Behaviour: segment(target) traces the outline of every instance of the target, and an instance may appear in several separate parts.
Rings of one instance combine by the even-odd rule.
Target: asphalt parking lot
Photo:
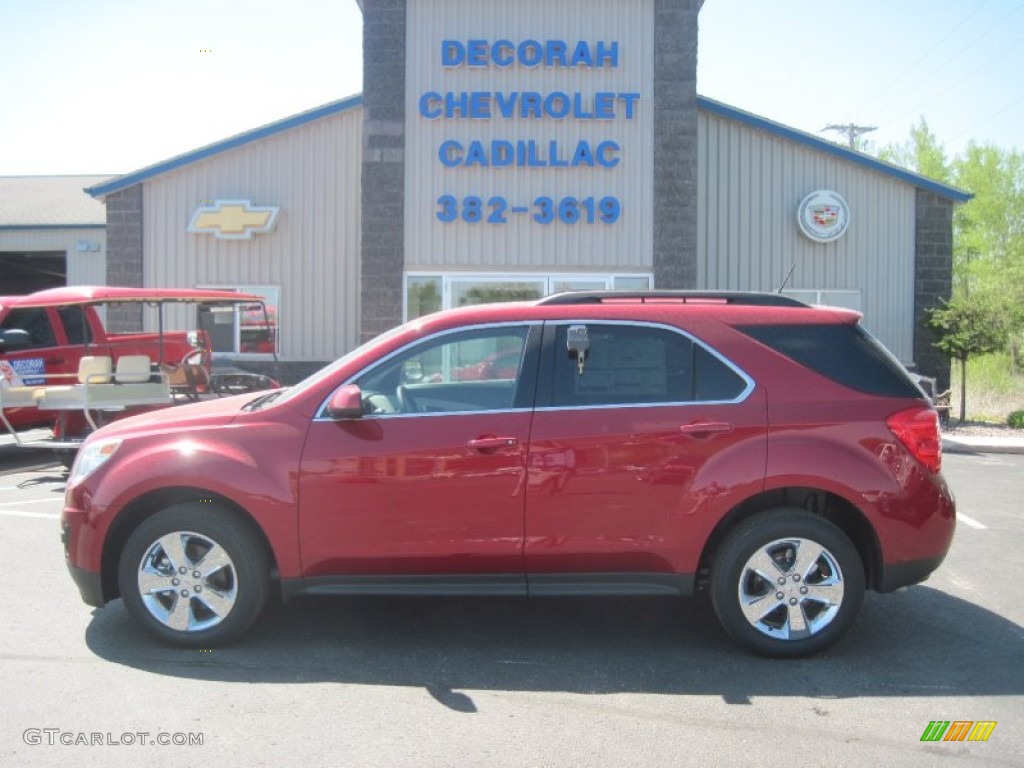
[[[858,622],[845,640],[823,657],[789,662],[758,660],[731,646],[701,601],[639,600],[306,599],[273,607],[239,646],[207,652],[173,650],[148,639],[131,622],[119,601],[97,612],[82,604],[65,569],[56,525],[65,481],[60,468],[25,454],[0,456],[0,550],[5,590],[0,617],[0,766],[123,766],[204,763],[223,765],[454,766],[1024,765],[1024,562],[1024,455],[946,455],[945,472],[957,495],[961,517],[952,552],[929,582],[892,595],[869,594]],[[993,721],[997,724],[986,742],[921,742],[931,721]]]

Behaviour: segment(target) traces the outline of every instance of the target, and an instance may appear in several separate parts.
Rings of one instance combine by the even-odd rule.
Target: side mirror
[[[0,353],[6,353],[31,348],[32,342],[30,334],[26,331],[22,329],[9,329],[0,331]]]
[[[340,420],[356,418],[360,418],[364,412],[361,389],[356,385],[350,384],[342,387],[335,391],[328,402],[326,413],[333,420]]]

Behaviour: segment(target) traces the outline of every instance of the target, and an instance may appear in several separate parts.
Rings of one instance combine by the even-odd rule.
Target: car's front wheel
[[[722,625],[737,642],[758,654],[774,657],[800,657],[818,653],[835,643],[853,623],[862,603],[865,588],[864,567],[856,549],[845,534],[829,521],[800,509],[778,509],[761,513],[745,521],[727,536],[715,556],[711,576],[711,601]]]
[[[162,510],[146,520],[131,534],[121,553],[118,572],[120,591],[127,610],[148,632],[164,642],[181,647],[206,648],[226,643],[238,637],[259,615],[267,599],[269,576],[269,560],[263,544],[249,526],[226,511],[208,503],[184,503]]]

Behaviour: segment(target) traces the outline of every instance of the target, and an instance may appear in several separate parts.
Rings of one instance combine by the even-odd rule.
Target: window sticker
[[[7,370],[3,370],[3,378],[6,386],[28,386],[43,385],[45,381],[45,363],[43,358],[37,358],[17,359],[9,361],[8,365],[13,369],[12,373],[15,380],[20,378],[20,383],[9,383]]]

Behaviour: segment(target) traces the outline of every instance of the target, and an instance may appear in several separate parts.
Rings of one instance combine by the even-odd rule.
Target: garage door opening
[[[20,295],[50,288],[66,286],[67,282],[67,261],[65,252],[33,252],[31,253],[0,253],[0,295]]]

